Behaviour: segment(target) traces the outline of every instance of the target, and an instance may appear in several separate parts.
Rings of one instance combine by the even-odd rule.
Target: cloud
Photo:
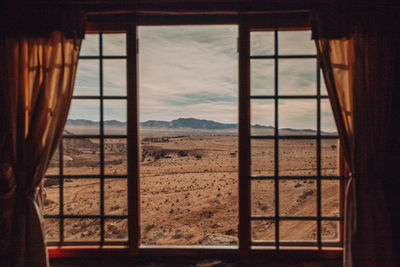
[[[85,34],[85,38],[82,42],[80,53],[80,56],[98,56],[99,54],[99,35],[97,34]]]
[[[279,86],[279,93],[283,95],[316,95],[317,91],[317,86],[316,82],[317,74],[316,59],[280,59],[278,64]]]
[[[104,95],[122,96],[127,95],[127,91],[126,64],[126,59],[104,59],[103,62],[103,79]]]
[[[325,99],[321,100],[321,130],[327,132],[336,132],[337,130],[333,116],[332,110],[331,108],[331,104],[330,104],[328,99]]]
[[[71,103],[71,105],[68,116],[68,119],[85,119],[95,121],[100,121],[100,101],[98,100],[89,100],[73,99]]]
[[[250,80],[251,88],[251,95],[273,95],[275,86],[275,64],[273,59],[253,59],[250,66],[251,74]]]
[[[125,56],[126,54],[126,34],[103,34],[102,38],[103,42],[103,55],[112,56]]]
[[[279,100],[279,104],[278,108],[279,112],[279,128],[284,128],[307,129],[317,129],[317,101],[313,99],[312,100],[306,99],[307,100],[301,99],[289,100],[285,99],[283,100]]]
[[[267,32],[255,31],[257,32],[251,32],[250,35],[251,42],[250,45],[250,51],[251,55],[256,56],[274,55],[275,48],[274,41],[274,32],[271,31]]]
[[[278,48],[279,54],[284,55],[292,55],[305,54],[312,55],[316,54],[315,42],[311,38],[311,31],[278,31]]]
[[[76,78],[74,90],[74,95],[99,95],[99,59],[80,59],[78,63],[77,73]]]
[[[138,67],[140,121],[151,120],[172,120],[181,117],[192,117],[200,119],[208,119],[228,123],[238,123],[238,57],[237,48],[238,26],[143,26],[138,29],[139,44]],[[280,59],[278,63],[278,82],[280,94],[316,94],[316,59]],[[304,128],[316,129],[316,100],[281,100],[279,107],[279,127]],[[275,64],[273,59],[253,59],[251,63],[251,95],[273,95],[275,87]],[[104,95],[126,95],[126,59],[103,59],[103,81]],[[79,62],[74,95],[99,95],[99,61],[95,59],[81,59]],[[278,32],[278,50],[280,54],[315,54],[315,44],[310,38],[311,32]],[[251,124],[274,125],[274,102],[270,100],[251,100]],[[274,55],[274,32],[252,32],[251,37],[251,54],[256,55]],[[74,100],[68,117],[99,120],[99,101]],[[125,55],[126,34],[103,34],[103,55]],[[104,120],[112,119],[126,121],[126,101],[106,100],[104,108]],[[81,49],[81,55],[99,55],[99,36],[95,34],[87,34]],[[328,104],[321,106],[321,123],[323,131],[334,131],[335,127]],[[320,92],[326,92],[323,85]]]
[[[104,100],[104,120],[116,120],[124,122],[128,121],[127,120],[127,111],[126,113],[127,107],[127,101],[125,100],[116,100],[112,99],[114,100]]]
[[[221,122],[237,122],[238,69],[236,44],[237,40],[237,26],[202,26],[190,27],[186,26],[170,27],[139,27],[139,83],[141,104],[140,108],[141,120],[156,119],[162,117],[167,120],[171,120],[181,117],[193,117],[205,119],[214,119]]]
[[[275,124],[275,119],[274,121],[275,116],[274,107],[274,100],[266,99],[254,99],[250,101],[251,113],[251,124],[256,124],[268,126],[274,126]]]

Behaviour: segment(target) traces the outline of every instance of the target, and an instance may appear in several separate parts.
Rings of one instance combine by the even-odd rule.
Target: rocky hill
[[[181,129],[190,129],[213,130],[223,130],[236,129],[238,128],[238,124],[216,122],[211,120],[204,120],[192,118],[181,118],[174,120],[170,121],[156,120],[150,120],[140,123],[140,127],[147,128]],[[312,135],[316,134],[316,131],[312,129],[301,129],[283,128],[279,129],[280,135]],[[100,124],[97,120],[97,122],[89,120],[79,119],[67,119],[67,126],[96,126]],[[274,133],[274,127],[257,124],[251,126],[254,131],[261,131],[270,135]],[[126,126],[126,122],[122,122],[117,120],[105,120],[103,125],[111,127],[113,126],[117,127],[121,127]],[[322,134],[337,134],[334,132],[330,133],[322,132]]]

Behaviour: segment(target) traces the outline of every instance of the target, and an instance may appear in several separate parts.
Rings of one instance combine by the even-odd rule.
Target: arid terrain
[[[238,137],[230,133],[213,135],[208,132],[150,132],[142,132],[141,139],[140,189],[141,195],[141,241],[143,245],[237,245],[238,208]],[[281,216],[317,216],[317,189],[316,180],[307,180],[280,180],[279,185],[279,212]],[[281,140],[279,144],[279,174],[287,176],[303,176],[316,175],[316,140]],[[100,179],[75,179],[65,178],[63,186],[64,202],[64,214],[73,215],[100,215]],[[100,174],[100,152],[98,139],[64,139],[64,174]],[[127,178],[106,178],[104,184],[104,215],[127,215]],[[252,180],[251,185],[251,199],[252,215],[275,216],[275,191],[274,180]],[[251,175],[273,176],[274,172],[274,140],[253,140],[251,144],[252,154]],[[104,154],[104,175],[120,174],[127,174],[126,139],[105,139]],[[100,240],[100,219],[64,219],[64,240],[69,241],[79,241]],[[315,241],[317,233],[317,221],[280,221],[280,240]],[[335,180],[324,180],[322,184],[322,216],[339,216],[339,182]],[[337,140],[322,140],[321,157],[321,175],[337,175]],[[44,207],[44,214],[59,214],[59,188],[58,179],[45,179],[47,195]],[[105,240],[127,240],[127,219],[105,219]],[[252,240],[275,240],[275,221],[253,221],[252,226]],[[322,241],[338,240],[339,223],[335,221],[322,221]],[[46,234],[49,241],[58,241],[59,229],[58,219],[46,219]],[[56,152],[51,163],[47,174],[58,174],[58,152]]]

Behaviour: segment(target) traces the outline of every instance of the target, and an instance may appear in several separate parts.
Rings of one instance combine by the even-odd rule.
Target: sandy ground
[[[141,241],[143,245],[237,245],[238,205],[238,159],[237,136],[215,136],[207,135],[175,136],[158,134],[158,136],[142,136],[142,154],[140,187],[141,193]],[[281,216],[317,216],[316,180],[283,180],[279,182],[279,212]],[[279,146],[279,175],[297,176],[316,175],[316,141],[308,140],[281,140]],[[64,179],[64,213],[100,215],[100,179]],[[66,139],[64,143],[64,174],[99,174],[99,141],[94,139]],[[106,178],[104,184],[104,209],[106,215],[127,215],[127,180],[123,178]],[[251,182],[252,193],[251,206],[252,215],[275,216],[275,188],[273,180],[256,180]],[[274,175],[274,142],[270,140],[255,140],[251,142],[252,154],[251,174],[270,176]],[[64,219],[64,232],[65,240],[99,240],[100,224],[99,219]],[[105,143],[105,174],[126,174],[126,141],[119,139],[107,139]],[[316,221],[280,221],[280,240],[300,240],[311,241],[316,240],[317,232]],[[339,216],[339,181],[322,181],[322,216]],[[322,175],[337,175],[337,140],[323,140],[321,154]],[[127,240],[127,219],[107,219],[105,223],[105,240]],[[253,221],[252,226],[252,240],[275,240],[275,221]],[[59,214],[59,186],[56,181],[46,181],[47,195],[44,208],[44,214]],[[338,240],[339,222],[322,221],[322,240]],[[58,219],[46,219],[46,233],[48,240],[58,240]],[[47,174],[58,174],[58,154],[56,152]]]

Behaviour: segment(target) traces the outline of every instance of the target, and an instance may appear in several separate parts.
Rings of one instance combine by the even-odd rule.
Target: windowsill
[[[279,258],[289,256],[295,258],[326,259],[338,259],[342,257],[343,249],[338,247],[324,247],[320,249],[317,247],[282,247],[278,250],[274,247],[251,247],[247,255],[245,254],[241,255],[237,246],[164,246],[142,246],[136,251],[126,246],[64,246],[60,247],[48,247],[49,258],[68,258],[91,257],[111,257],[115,256],[122,257],[143,257],[152,256],[156,257],[175,256],[213,256],[218,257],[235,256],[239,257],[256,256],[267,256]]]

